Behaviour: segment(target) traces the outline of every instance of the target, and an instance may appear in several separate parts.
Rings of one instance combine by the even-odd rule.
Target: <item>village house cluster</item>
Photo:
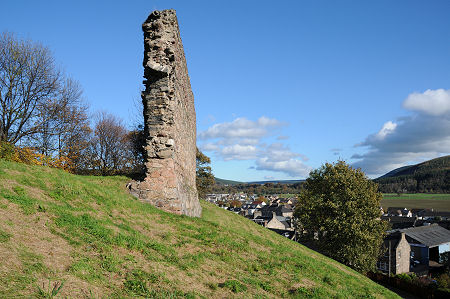
[[[450,212],[435,211],[431,209],[409,209],[401,207],[390,207],[385,211],[380,207],[381,219],[387,221],[392,225],[383,242],[384,253],[377,262],[377,269],[387,274],[414,273],[421,277],[435,271],[439,271],[445,261],[450,258]],[[207,200],[223,208],[247,218],[254,222],[293,240],[296,240],[295,220],[293,216],[297,201],[297,197],[285,198],[273,195],[263,197],[249,196],[243,192],[235,194],[207,194]]]
[[[248,196],[244,193],[240,193],[236,194],[207,194],[207,201],[214,203],[220,207],[245,217],[264,227],[272,230],[282,235],[291,239],[295,239],[294,219],[293,215],[297,199],[296,197],[286,198],[282,198],[276,195],[272,195],[264,197]]]

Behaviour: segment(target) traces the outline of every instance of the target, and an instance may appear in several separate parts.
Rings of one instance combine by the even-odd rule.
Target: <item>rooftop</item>
[[[409,237],[429,247],[434,247],[446,243],[450,243],[450,231],[436,224],[431,225],[418,227],[409,228],[400,230],[400,231],[405,233]]]

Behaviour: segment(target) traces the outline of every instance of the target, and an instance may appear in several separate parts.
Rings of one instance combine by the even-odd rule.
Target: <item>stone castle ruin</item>
[[[144,78],[145,90],[142,95],[146,142],[145,150],[146,156],[146,178],[140,182],[135,182],[130,185],[131,192],[142,200],[172,213],[198,217],[202,215],[196,187],[196,119],[193,95],[188,74],[186,62],[175,10],[153,11],[142,26],[144,33]]]

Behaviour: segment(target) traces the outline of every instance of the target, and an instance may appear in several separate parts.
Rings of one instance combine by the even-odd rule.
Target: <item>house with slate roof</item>
[[[275,212],[273,212],[272,218],[266,223],[265,227],[271,229],[278,230],[282,230],[293,231],[293,228],[291,227],[290,220],[285,217],[281,216],[277,216]]]
[[[284,205],[280,205],[276,203],[273,203],[273,204],[265,206],[261,208],[256,210],[254,213],[254,217],[267,217],[272,218],[273,211],[274,212],[275,212],[277,216],[289,217],[289,218],[293,217],[293,209],[289,208]]]
[[[425,273],[432,267],[441,266],[442,259],[441,255],[450,251],[450,231],[436,224],[413,227],[389,231],[387,236],[384,241],[385,255],[379,259],[377,265],[378,269],[387,272],[395,274],[409,272],[405,271],[408,267],[410,272]],[[404,244],[403,237],[408,242],[409,248]],[[408,259],[404,258],[407,254]]]
[[[412,217],[413,215],[411,211],[409,209],[400,207],[388,207],[386,214],[389,216],[397,216],[408,217]]]
[[[423,220],[419,220],[415,217],[392,216],[391,216],[384,215],[380,217],[381,219],[390,223],[392,229],[401,229],[418,226],[423,224],[424,222]]]
[[[263,226],[287,237],[291,238],[295,235],[294,230],[292,223],[293,215],[293,209],[286,206],[275,203],[270,204],[254,211],[253,215],[253,221]]]
[[[377,269],[385,273],[392,274],[397,274],[410,272],[410,258],[411,248],[406,238],[405,233],[397,231],[390,234],[384,239],[383,246],[384,251],[383,254],[379,259],[377,263]]]
[[[403,229],[400,232],[404,232],[407,240],[411,247],[411,256],[413,260],[418,261],[422,264],[427,265],[432,261],[439,263],[441,260],[441,254],[448,252],[450,252],[450,231],[436,224]]]
[[[428,211],[424,211],[421,215],[424,220],[450,220],[450,212],[444,211],[440,211],[426,210]]]

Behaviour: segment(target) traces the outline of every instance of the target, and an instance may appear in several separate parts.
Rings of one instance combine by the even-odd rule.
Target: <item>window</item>
[[[382,271],[387,271],[388,269],[388,263],[383,261],[381,261],[377,263],[378,265],[378,269],[380,269]]]

